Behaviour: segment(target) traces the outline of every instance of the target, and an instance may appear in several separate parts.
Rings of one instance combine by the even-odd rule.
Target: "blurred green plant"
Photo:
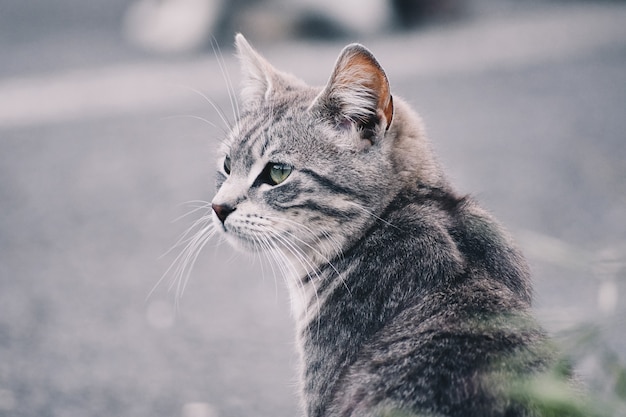
[[[568,358],[571,363],[575,364],[583,382],[585,405],[588,411],[586,416],[626,417],[626,367],[619,355],[603,336],[606,324],[588,323],[583,323],[561,332],[557,335],[564,357]]]
[[[507,393],[511,400],[520,404],[532,411],[532,416],[543,417],[626,417],[626,368],[615,351],[603,337],[602,325],[586,323],[580,324],[558,334],[556,338],[560,352],[550,368],[534,377],[515,380],[511,381]]]

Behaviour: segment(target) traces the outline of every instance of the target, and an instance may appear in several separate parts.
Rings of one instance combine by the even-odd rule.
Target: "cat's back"
[[[512,404],[508,395],[513,383],[546,366],[545,336],[528,312],[530,305],[530,290],[527,266],[522,257],[495,221],[470,198],[456,196],[449,190],[417,187],[395,200],[385,220],[369,237],[380,252],[380,242],[388,240],[390,249],[383,255],[387,261],[382,265],[371,262],[369,274],[380,268],[384,277],[386,265],[394,265],[394,286],[407,296],[399,298],[397,311],[363,347],[352,364],[345,369],[334,393],[330,416],[482,416],[532,416],[525,406]],[[364,252],[370,244],[367,238],[362,241]]]

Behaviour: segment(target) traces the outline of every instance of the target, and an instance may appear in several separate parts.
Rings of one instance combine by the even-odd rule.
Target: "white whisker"
[[[368,215],[385,224],[398,230],[402,230],[397,226],[382,218],[372,212],[360,204],[353,201],[347,201],[345,202],[361,210]]]
[[[223,128],[218,126],[214,123],[207,119],[200,116],[188,114],[181,114],[179,115],[174,115],[166,116],[162,118],[163,120],[186,119],[192,119],[201,121],[214,128],[222,130],[223,133],[227,133],[226,129]]]
[[[176,269],[175,275],[176,279],[171,283],[169,289],[176,288],[176,299],[177,303],[181,298],[188,283],[191,272],[202,249],[211,238],[215,232],[215,230],[210,224],[208,227],[197,234],[195,239],[194,239],[187,245],[183,251],[184,256]]]
[[[209,223],[213,220],[210,213],[204,215],[200,218],[192,223],[192,224],[186,231],[181,234],[175,244],[167,251],[162,256],[169,254],[172,250],[185,244],[194,238],[198,232],[194,231],[199,227],[202,231],[207,227],[214,227]]]
[[[183,246],[183,248],[147,295],[146,299],[150,298],[168,276],[171,280],[168,289],[171,290],[176,286],[176,302],[177,304],[185,288],[194,265],[202,249],[216,232],[211,216],[206,214],[197,220],[182,234],[178,240],[166,253],[167,254],[176,248]]]
[[[184,204],[192,207],[193,208],[189,211],[176,218],[172,221],[172,223],[177,222],[184,218],[197,212],[204,209],[211,210],[211,203],[199,200],[195,200],[197,201],[191,201]],[[199,205],[194,205],[197,204]]]
[[[318,249],[299,237],[295,234],[289,231],[283,230],[282,232],[286,234],[291,238],[295,240],[299,243],[303,245],[314,253],[318,257],[328,265],[329,265],[336,274],[342,281],[347,291],[351,292],[349,288],[342,278],[341,279],[342,275],[329,258],[323,253]],[[312,230],[305,226],[295,222],[291,221],[293,225],[311,234],[319,243],[323,243],[313,232]],[[267,218],[274,221],[278,222],[289,223],[290,221],[286,219],[268,216]],[[333,253],[334,257],[335,256],[342,252],[338,247],[334,249],[339,253]],[[313,266],[314,270],[318,268]]]
[[[259,245],[261,250],[270,255],[270,258],[264,257],[258,249],[255,249],[255,252],[259,257],[262,265],[262,259],[266,259],[271,269],[274,279],[275,289],[276,295],[278,292],[276,278],[277,274],[274,265],[275,262],[280,270],[282,266],[278,259],[273,258],[275,255],[275,249],[270,241],[267,237],[263,236],[258,236],[254,238],[255,242]]]
[[[298,262],[305,272],[311,279],[311,283],[316,302],[317,308],[320,308],[320,302],[315,285],[315,278],[319,281],[321,281],[318,268],[309,260],[305,253],[286,238],[282,236],[277,232],[271,229],[266,227],[266,232],[282,246],[291,256],[294,261]],[[285,278],[288,279],[287,284],[292,286],[295,285],[295,289],[300,295],[302,302],[302,306],[305,322],[309,320],[309,313],[308,306],[310,303],[306,296],[306,292],[304,285],[296,268],[288,259],[287,255],[282,250],[278,250],[273,254],[278,254],[281,256],[283,265],[286,265],[291,271],[293,276],[289,277],[285,271]]]
[[[202,92],[194,88],[187,86],[183,85],[179,85],[179,87],[186,89],[198,95],[206,101],[217,113],[223,123],[225,127],[225,132],[231,129],[231,123],[222,109],[211,99]]]
[[[237,96],[230,77],[226,70],[224,58],[217,42],[213,37],[211,44],[214,54],[215,55],[227,88],[233,114],[235,120],[240,120],[240,115],[239,106],[237,100]]]

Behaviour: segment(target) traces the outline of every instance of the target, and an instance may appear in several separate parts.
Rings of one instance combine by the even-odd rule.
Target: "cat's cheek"
[[[269,206],[280,211],[282,211],[299,198],[303,193],[301,181],[293,180],[280,185],[280,186],[268,188],[264,193],[264,199]]]

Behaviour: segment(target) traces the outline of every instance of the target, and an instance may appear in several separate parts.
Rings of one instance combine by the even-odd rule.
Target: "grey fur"
[[[433,155],[419,118],[403,101],[389,95],[386,75],[368,50],[358,44],[345,47],[326,88],[311,88],[293,77],[276,71],[238,34],[237,45],[243,67],[242,114],[226,140],[218,159],[218,191],[212,203],[225,216],[223,224],[216,214],[213,223],[232,244],[243,249],[267,252],[284,272],[290,290],[302,363],[302,398],[306,417],[357,416],[536,416],[538,411],[508,393],[513,385],[548,367],[551,358],[544,333],[529,314],[531,295],[528,269],[521,254],[495,221],[470,198],[457,195]],[[270,163],[286,163],[294,168],[286,181],[273,186],[265,177]],[[230,169],[223,168],[227,157]]]

